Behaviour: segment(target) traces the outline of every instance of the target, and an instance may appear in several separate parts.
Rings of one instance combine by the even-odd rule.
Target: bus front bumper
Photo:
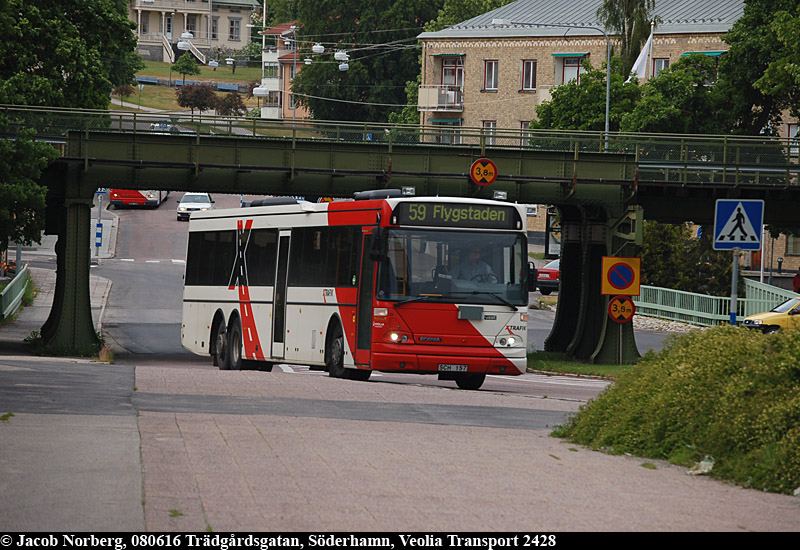
[[[380,371],[409,372],[421,374],[462,373],[479,373],[509,375],[519,375],[526,372],[527,362],[523,348],[521,357],[485,356],[471,356],[429,355],[410,353],[394,353],[372,352],[370,362],[372,370]]]

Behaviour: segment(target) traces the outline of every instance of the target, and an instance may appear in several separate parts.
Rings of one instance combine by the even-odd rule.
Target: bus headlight
[[[393,331],[387,334],[388,339],[393,343],[404,343],[408,342],[409,338],[407,334],[395,331]]]
[[[517,345],[521,342],[521,339],[515,335],[505,335],[497,338],[495,346],[500,347],[513,347]]]

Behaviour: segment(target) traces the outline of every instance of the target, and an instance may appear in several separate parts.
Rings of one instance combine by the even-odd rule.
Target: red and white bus
[[[526,359],[529,280],[527,253],[525,206],[479,199],[426,197],[401,197],[384,191],[359,193],[354,201],[315,204],[286,198],[262,199],[245,208],[193,213],[190,221],[182,316],[182,346],[198,355],[210,355],[219,369],[240,369],[246,363],[268,371],[276,363],[309,365],[313,369],[328,370],[331,376],[366,381],[372,370],[437,375],[467,389],[479,389],[488,373],[518,376],[526,371]],[[479,254],[484,267],[470,273],[469,267]]]
[[[139,206],[158,207],[169,195],[169,191],[151,190],[138,190],[112,189],[109,190],[109,196],[110,204],[115,207],[132,206]]]

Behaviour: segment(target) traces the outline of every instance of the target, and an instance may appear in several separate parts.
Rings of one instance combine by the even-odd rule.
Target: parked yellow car
[[[767,334],[777,332],[780,328],[787,327],[792,323],[796,323],[800,322],[800,296],[795,296],[785,301],[768,312],[761,313],[749,316],[745,318],[742,324],[743,327],[759,330]]]

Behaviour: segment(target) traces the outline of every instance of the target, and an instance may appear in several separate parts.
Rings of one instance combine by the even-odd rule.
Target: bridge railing
[[[389,145],[420,144],[453,148],[480,148],[482,153],[495,148],[546,151],[571,154],[577,160],[582,154],[604,152],[630,155],[636,160],[638,180],[685,185],[691,183],[725,184],[800,185],[800,139],[738,136],[614,133],[579,131],[458,127],[447,125],[412,125],[350,122],[297,120],[270,120],[248,117],[228,117],[203,114],[144,113],[121,111],[101,111],[0,105],[0,112],[11,122],[6,127],[6,133],[13,133],[15,127],[32,127],[44,139],[57,140],[64,137],[67,131],[91,131],[102,130],[123,133],[165,133],[163,121],[169,120],[168,134],[192,134],[198,137],[225,135],[269,139],[342,141]]]
[[[8,285],[0,293],[0,319],[4,319],[14,314],[21,305],[28,279],[28,267],[26,263],[18,272]]]
[[[730,323],[730,297],[720,297],[650,286],[642,285],[640,296],[633,298],[637,314],[688,323],[703,326],[711,326]],[[737,319],[741,320],[750,315],[770,310],[795,294],[783,289],[748,279],[743,279],[745,296],[737,299]]]

